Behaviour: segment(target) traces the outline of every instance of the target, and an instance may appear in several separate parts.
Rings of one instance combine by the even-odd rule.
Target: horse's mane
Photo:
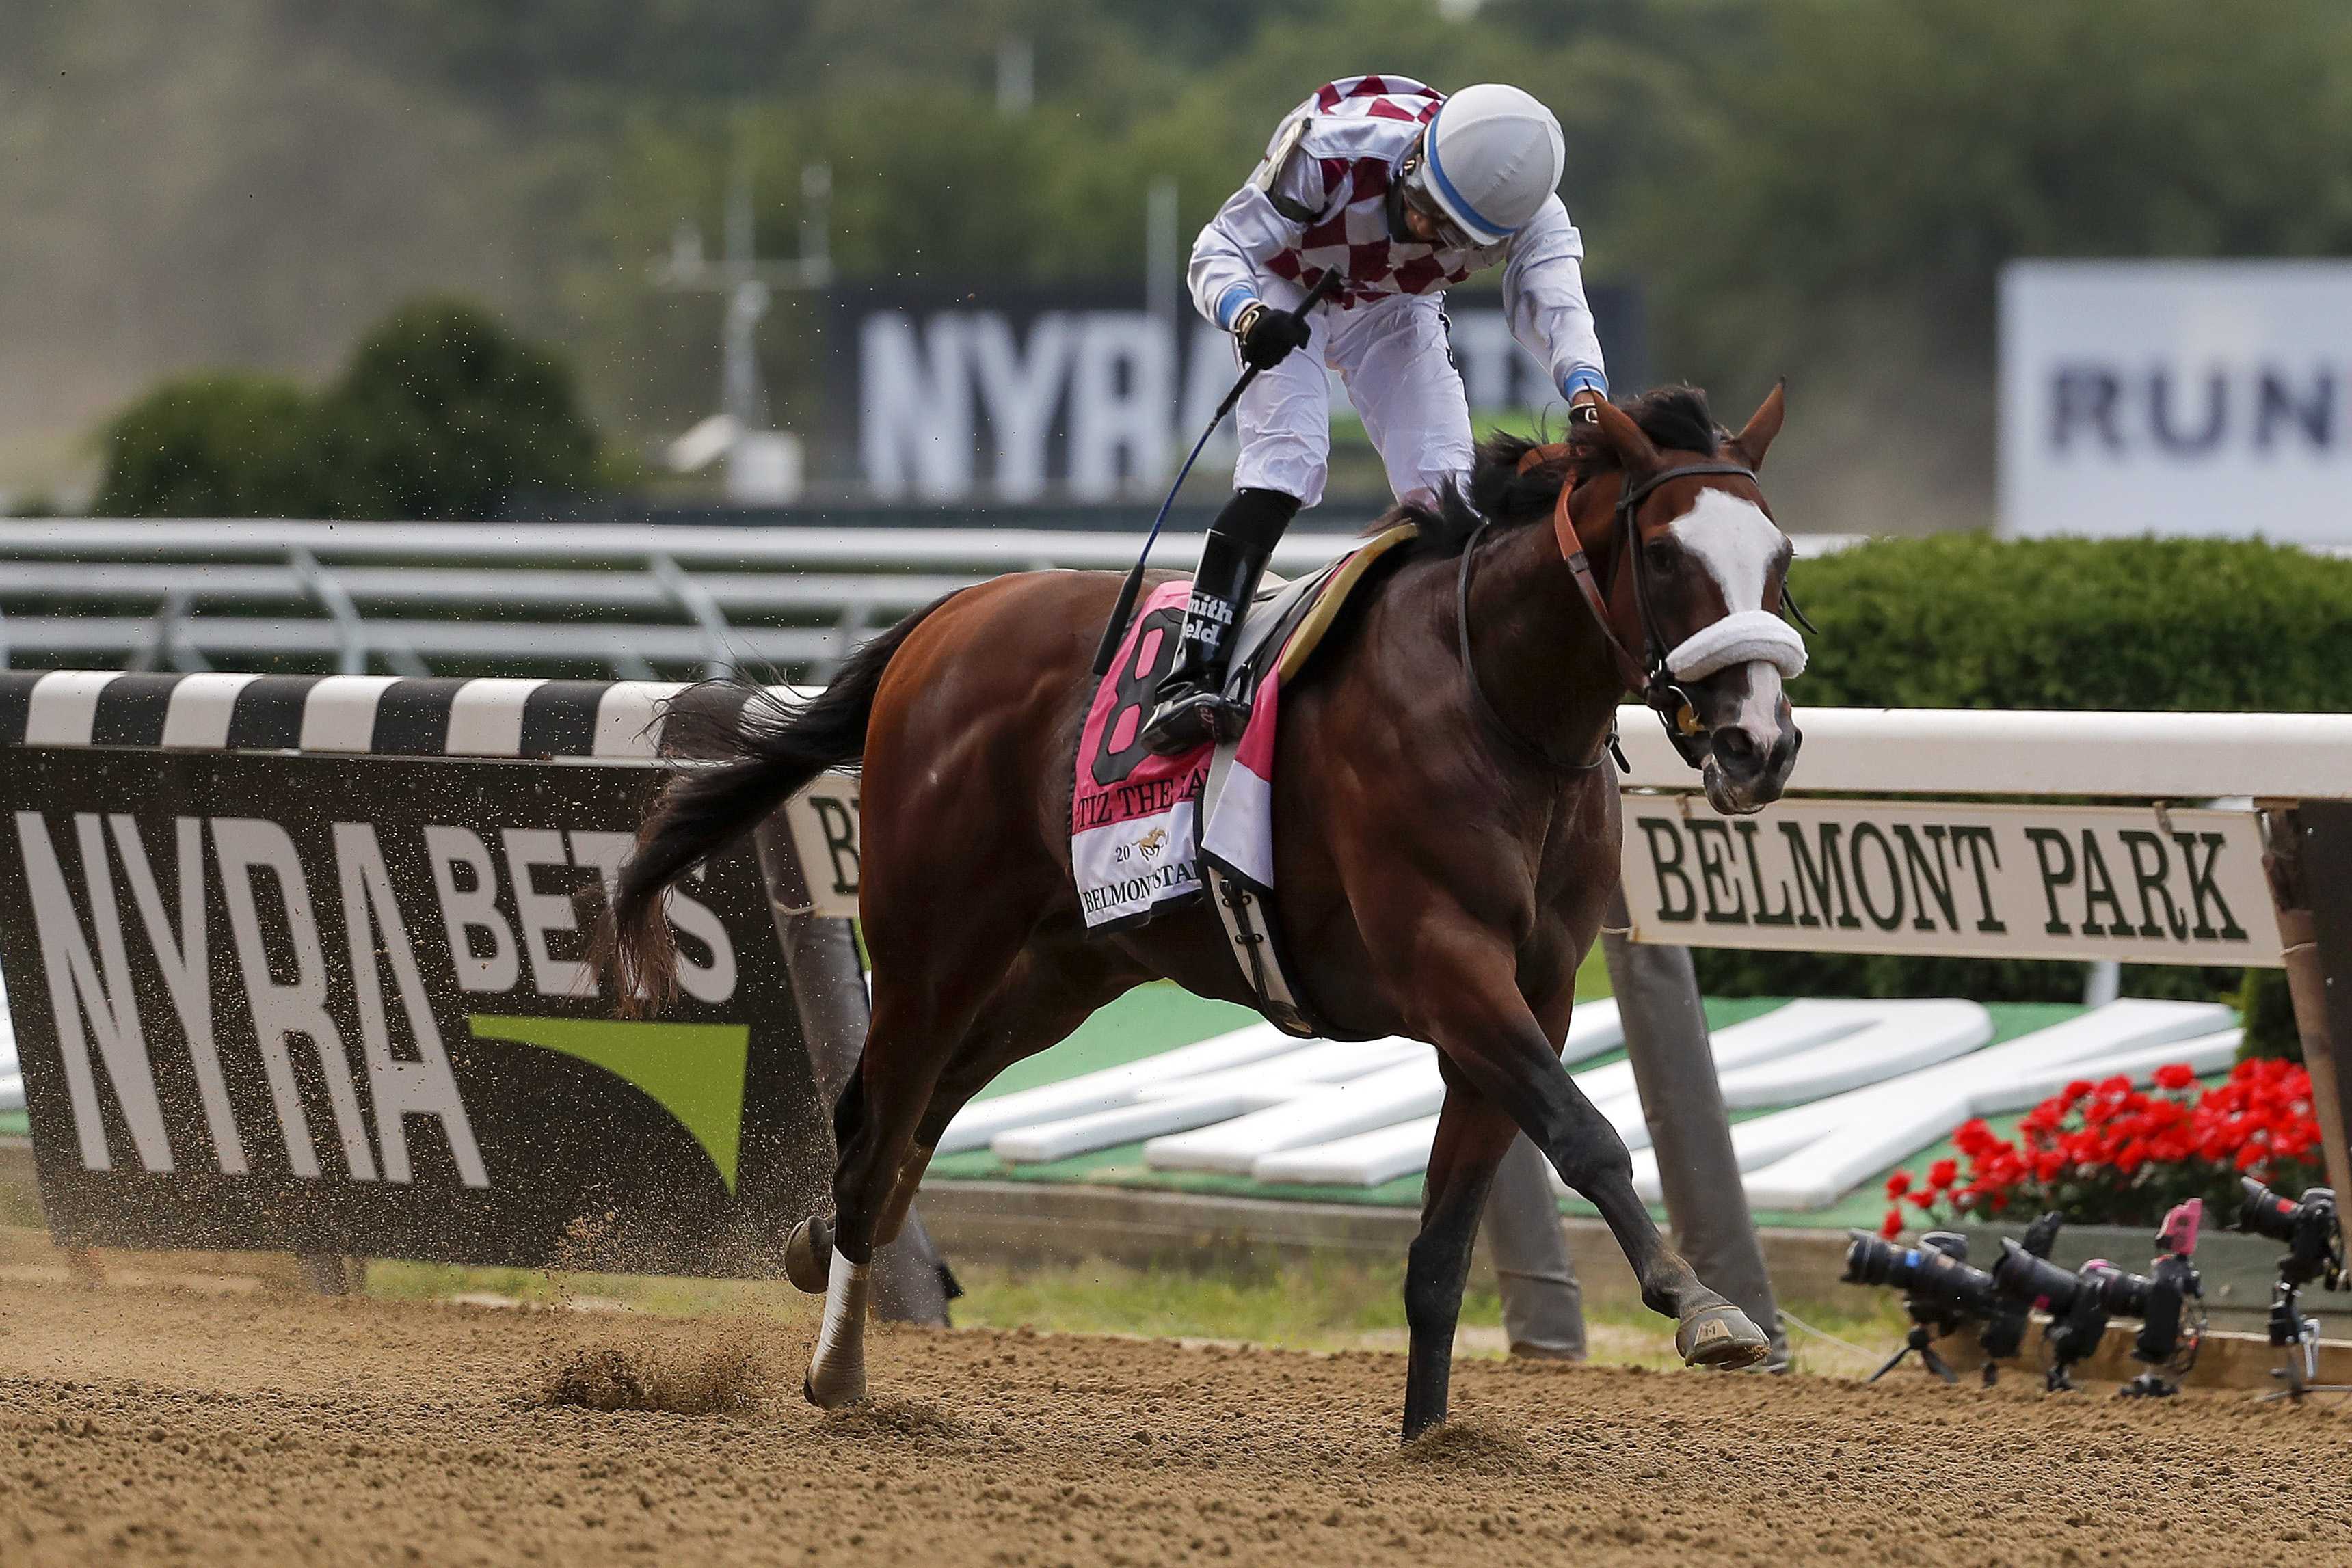
[[[1434,505],[1400,504],[1365,531],[1373,534],[1402,522],[1413,522],[1421,528],[1414,553],[1440,557],[1457,556],[1484,519],[1503,529],[1539,519],[1549,515],[1561,486],[1618,466],[1612,450],[1580,432],[1570,438],[1568,462],[1539,463],[1522,475],[1517,465],[1525,455],[1543,444],[1537,440],[1498,432],[1479,444],[1466,496],[1449,484]],[[1621,406],[1656,446],[1667,450],[1717,456],[1725,434],[1713,417],[1703,390],[1675,384],[1648,392]]]

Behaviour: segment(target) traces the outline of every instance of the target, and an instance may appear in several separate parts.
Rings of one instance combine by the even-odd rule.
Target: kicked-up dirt
[[[2342,1505],[2352,1427],[2333,1408],[2258,1406],[2238,1393],[2144,1402],[1938,1385],[1909,1370],[1872,1388],[1840,1381],[1466,1362],[1455,1369],[1453,1428],[1403,1451],[1395,1441],[1404,1361],[1376,1352],[1334,1357],[1009,1333],[877,1333],[872,1349],[874,1405],[832,1416],[803,1405],[798,1385],[814,1320],[679,1320],[16,1282],[0,1285],[0,1563],[1217,1563],[1466,1565],[1475,1563],[2301,1564],[2352,1563],[2352,1516]]]

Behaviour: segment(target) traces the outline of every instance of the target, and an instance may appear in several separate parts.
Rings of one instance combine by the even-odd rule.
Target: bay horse
[[[1666,1243],[1633,1188],[1627,1148],[1559,1063],[1578,972],[1619,875],[1620,803],[1606,758],[1621,695],[1642,675],[1628,649],[1675,647],[1741,612],[1779,614],[1790,550],[1754,476],[1784,416],[1778,386],[1737,435],[1719,430],[1695,389],[1654,392],[1553,446],[1497,435],[1482,446],[1468,496],[1391,512],[1422,530],[1281,698],[1275,815],[1279,919],[1306,997],[1342,1037],[1406,1036],[1435,1046],[1445,1091],[1403,1290],[1411,1334],[1402,1427],[1408,1440],[1445,1419],[1453,1340],[1478,1217],[1497,1162],[1522,1130],[1611,1226],[1653,1310],[1678,1320],[1677,1348],[1691,1364],[1745,1366],[1768,1354],[1766,1335]],[[1206,900],[1108,936],[1084,926],[1069,860],[1075,746],[1094,687],[1089,661],[1120,582],[1117,574],[1048,570],[1004,576],[950,594],[871,640],[805,705],[753,693],[731,718],[674,706],[666,742],[715,761],[675,775],[651,810],[597,944],[625,1005],[666,993],[676,954],[661,894],[691,867],[741,837],[824,769],[863,764],[861,918],[873,971],[873,1009],[860,1067],[837,1102],[834,1213],[793,1232],[787,1272],[828,1301],[803,1391],[828,1408],[863,1398],[865,1280],[874,1248],[897,1235],[936,1142],[957,1112],[1004,1068],[1058,1041],[1114,997],[1155,977],[1247,1006],[1248,988]],[[1752,812],[1780,795],[1799,745],[1779,665],[1757,657],[1680,683],[1681,746],[1718,811]]]

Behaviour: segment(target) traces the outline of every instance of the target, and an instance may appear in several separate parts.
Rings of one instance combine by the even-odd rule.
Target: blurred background
[[[1319,80],[1364,69],[1526,85],[1556,109],[1569,135],[1567,181],[1619,386],[1692,380],[1736,423],[1780,373],[1794,411],[1774,474],[1776,506],[1793,528],[1845,534],[1989,528],[1996,518],[1998,287],[2013,257],[2309,256],[2352,247],[2352,13],[2328,0],[2277,0],[2261,19],[2190,0],[1206,0],[1176,7],[1140,0],[14,0],[0,23],[0,487],[16,513],[450,517],[709,516],[708,508],[945,504],[958,509],[1154,500],[1231,367],[1176,288],[1191,235],[1249,170],[1278,117]],[[1491,276],[1454,294],[1458,349],[1482,420],[1530,421],[1549,390],[1502,333]],[[1338,479],[1322,523],[1357,525],[1384,498],[1368,450],[1343,419]]]

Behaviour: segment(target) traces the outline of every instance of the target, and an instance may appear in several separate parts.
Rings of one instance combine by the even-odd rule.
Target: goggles
[[[1430,222],[1435,237],[1433,243],[1443,249],[1467,250],[1480,248],[1446,214],[1428,188],[1425,176],[1426,153],[1417,149],[1406,158],[1400,170],[1400,189],[1403,204]]]

